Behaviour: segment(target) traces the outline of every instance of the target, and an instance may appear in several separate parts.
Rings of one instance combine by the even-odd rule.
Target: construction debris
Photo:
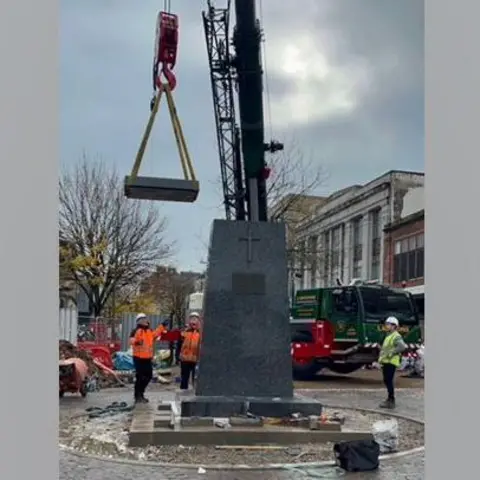
[[[93,357],[90,352],[78,349],[71,343],[65,340],[59,340],[59,360],[62,360],[72,358],[80,358],[87,364],[90,377],[95,379],[94,384],[99,388],[105,388],[121,386],[124,385],[115,374],[111,370],[101,366],[100,362],[96,361]]]

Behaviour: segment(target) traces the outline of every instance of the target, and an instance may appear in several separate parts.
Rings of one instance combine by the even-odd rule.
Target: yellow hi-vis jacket
[[[400,333],[395,330],[387,335],[384,340],[380,353],[378,362],[381,364],[391,364],[398,368],[401,364],[401,353],[406,347],[402,337]]]

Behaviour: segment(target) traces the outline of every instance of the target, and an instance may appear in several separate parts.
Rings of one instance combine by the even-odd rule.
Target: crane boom
[[[237,77],[242,149],[247,194],[248,216],[250,220],[267,221],[267,207],[266,180],[264,176],[265,160],[264,124],[262,70],[261,63],[261,31],[259,22],[256,17],[255,6],[255,0],[235,0],[236,25],[234,30],[235,64]]]
[[[220,160],[221,176],[226,218],[230,220],[246,220],[246,192],[243,181],[243,177],[240,144],[240,132],[236,120],[234,93],[234,74],[229,34],[230,30],[230,0],[228,0],[226,8],[215,8],[209,1],[207,11],[202,12],[208,55],[217,138],[218,149]]]
[[[267,221],[267,196],[266,181],[269,171],[265,162],[265,151],[273,153],[284,149],[282,144],[273,140],[265,144],[264,136],[263,86],[261,60],[261,28],[255,12],[255,0],[234,0],[235,7],[236,25],[233,34],[233,46],[230,41],[230,20],[231,0],[227,0],[226,8],[217,8],[208,0],[208,9],[203,14],[204,26],[209,62],[222,181],[226,219],[261,221]],[[235,102],[235,91],[238,91],[239,127],[236,119]],[[230,47],[234,46],[235,56],[231,55]]]

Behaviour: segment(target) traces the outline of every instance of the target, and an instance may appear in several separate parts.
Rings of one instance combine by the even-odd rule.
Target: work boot
[[[394,409],[395,407],[395,400],[393,399],[387,399],[386,401],[382,402],[379,406],[380,408],[387,409]]]
[[[149,401],[146,397],[142,396],[141,399],[142,403],[149,403]]]

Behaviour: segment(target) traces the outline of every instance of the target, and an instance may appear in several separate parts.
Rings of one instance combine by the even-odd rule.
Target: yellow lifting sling
[[[154,64],[154,87],[157,91],[151,110],[149,119],[130,175],[125,178],[124,193],[127,198],[158,201],[167,201],[191,203],[197,199],[199,191],[199,184],[196,178],[195,174],[173,98],[172,91],[176,85],[176,78],[171,70],[175,64],[178,38],[178,19],[176,15],[160,11],[157,21],[157,34]],[[166,98],[184,177],[184,179],[178,179],[138,176],[140,167],[159,107],[163,92]],[[159,76],[163,73],[168,81],[162,84]]]

